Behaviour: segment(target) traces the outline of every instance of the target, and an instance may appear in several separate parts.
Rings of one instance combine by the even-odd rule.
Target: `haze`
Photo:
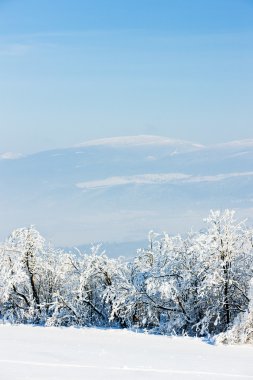
[[[0,153],[12,152],[25,154],[53,148],[67,147],[95,138],[131,135],[152,134],[193,141],[203,144],[250,138],[252,126],[253,52],[253,2],[244,0],[179,0],[175,1],[157,0],[120,1],[116,0],[76,0],[72,1],[62,0],[26,0],[20,1],[0,1],[0,125],[1,130]]]

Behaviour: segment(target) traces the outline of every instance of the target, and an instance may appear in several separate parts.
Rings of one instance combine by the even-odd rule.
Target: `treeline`
[[[243,222],[237,222],[234,218],[234,212],[227,210],[224,212],[212,211],[206,221],[206,229],[198,233],[190,233],[185,237],[179,236],[160,235],[150,232],[149,237],[148,248],[138,250],[136,257],[128,262],[121,258],[111,259],[97,247],[93,247],[88,255],[79,251],[75,253],[66,253],[47,244],[34,227],[16,229],[0,247],[0,320],[12,323],[27,323],[60,326],[104,326],[135,327],[161,334],[185,334],[203,336],[220,334],[218,340],[226,342],[239,342],[253,341],[253,291],[250,287],[250,281],[253,277],[253,231]]]

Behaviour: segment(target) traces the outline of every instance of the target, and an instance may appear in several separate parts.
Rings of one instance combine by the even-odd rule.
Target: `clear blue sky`
[[[88,139],[123,135],[154,134],[204,143],[212,143],[253,137],[253,0],[0,0],[0,152],[11,151],[24,153],[72,145]]]

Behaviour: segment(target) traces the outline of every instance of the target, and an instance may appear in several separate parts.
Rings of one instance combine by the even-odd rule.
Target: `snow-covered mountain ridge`
[[[204,146],[200,144],[195,144],[187,141],[174,139],[170,139],[166,137],[159,136],[153,135],[139,135],[135,136],[129,136],[115,137],[99,139],[87,141],[75,146],[77,147],[100,146],[105,145],[113,147],[126,146],[137,146],[154,145],[177,146],[197,148],[203,148]]]

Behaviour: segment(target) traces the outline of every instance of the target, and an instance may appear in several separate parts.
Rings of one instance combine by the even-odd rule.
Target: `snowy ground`
[[[69,328],[47,328],[27,326],[2,326],[0,328],[0,380],[7,380],[61,380],[124,379],[128,380],[149,379],[191,380],[200,379],[253,379],[253,346],[212,346],[198,339],[186,338],[174,338],[134,333],[122,330],[79,329]]]

